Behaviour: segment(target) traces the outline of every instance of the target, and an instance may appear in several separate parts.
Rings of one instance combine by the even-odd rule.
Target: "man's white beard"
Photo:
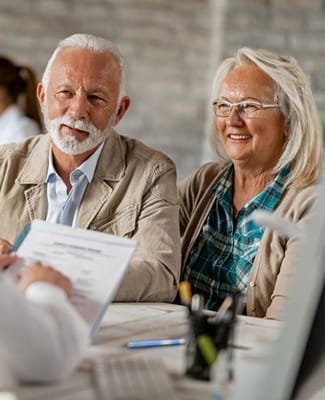
[[[94,148],[103,142],[109,135],[112,130],[113,122],[115,118],[115,114],[111,117],[106,128],[102,131],[98,129],[91,123],[82,119],[75,120],[69,115],[64,115],[55,119],[49,119],[45,114],[44,119],[45,126],[54,144],[64,153],[72,155],[77,155],[82,154]],[[67,135],[61,136],[59,129],[62,124],[66,125],[68,127],[85,131],[89,134],[85,139],[80,141],[74,135]]]

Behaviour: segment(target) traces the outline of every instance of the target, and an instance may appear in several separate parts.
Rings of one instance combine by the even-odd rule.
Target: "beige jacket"
[[[299,254],[300,241],[295,238],[282,238],[275,232],[265,229],[264,233],[249,276],[247,292],[247,314],[253,316],[281,319],[283,309],[295,268],[295,263]],[[182,268],[185,268],[190,251],[215,200],[215,196],[211,190],[229,164],[207,163],[179,185],[179,195],[181,200],[180,221],[182,240]],[[311,186],[303,189],[290,188],[284,194],[274,213],[299,225],[304,225],[310,216],[310,209],[314,199],[315,187]]]
[[[136,140],[112,132],[105,144],[97,165],[93,180],[88,186],[80,206],[77,221],[78,227],[104,232],[135,239],[137,243],[137,249],[116,296],[116,301],[173,301],[176,294],[180,271],[180,242],[178,216],[179,208],[177,200],[176,177],[175,167],[171,160],[161,153],[153,150]],[[0,237],[13,242],[26,223],[34,219],[45,219],[47,211],[47,196],[45,178],[47,173],[50,139],[48,135],[40,135],[29,138],[22,142],[0,147]]]

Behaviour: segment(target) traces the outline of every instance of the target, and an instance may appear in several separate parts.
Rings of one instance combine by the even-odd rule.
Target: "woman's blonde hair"
[[[314,182],[319,176],[323,159],[323,152],[322,131],[316,105],[312,93],[309,81],[297,62],[293,57],[280,56],[262,49],[256,50],[244,47],[237,51],[234,57],[225,59],[217,70],[214,78],[212,92],[212,100],[218,97],[222,83],[229,72],[238,66],[245,64],[254,64],[263,71],[276,83],[276,96],[275,100],[279,105],[285,119],[286,133],[287,139],[281,156],[274,169],[275,174],[284,166],[290,165],[291,171],[285,186],[304,187]],[[220,139],[215,123],[215,117],[211,107],[211,115],[209,141],[213,150],[221,160],[229,160]]]

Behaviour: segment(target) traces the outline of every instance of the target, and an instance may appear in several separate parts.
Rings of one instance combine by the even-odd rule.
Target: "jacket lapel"
[[[88,228],[95,218],[98,212],[109,199],[113,191],[114,184],[124,176],[126,167],[126,155],[125,145],[121,139],[120,135],[112,131],[105,143],[96,168],[93,180],[88,186],[81,204],[78,216],[78,226],[82,228]],[[30,219],[45,219],[47,210],[47,196],[45,180],[48,168],[48,158],[50,146],[50,139],[49,135],[40,135],[40,139],[28,157],[24,166],[16,180],[17,183],[28,186],[24,191],[27,207]]]
[[[26,201],[26,205],[30,219],[45,219],[47,207],[47,199],[45,179],[48,167],[48,159],[50,143],[49,135],[40,135],[39,140],[29,155],[23,168],[17,177],[16,182],[27,187],[24,189],[24,193]]]
[[[117,182],[124,176],[126,167],[125,146],[122,141],[120,135],[113,131],[112,131],[105,143],[97,164],[93,180],[88,186],[80,206],[78,217],[77,225],[82,228],[88,228],[94,220],[99,211],[109,199],[113,191],[116,182]]]
[[[42,219],[42,220],[46,219],[47,206],[46,189],[46,184],[44,183],[29,188],[24,191],[25,198],[26,200],[26,204],[30,220],[38,219]]]

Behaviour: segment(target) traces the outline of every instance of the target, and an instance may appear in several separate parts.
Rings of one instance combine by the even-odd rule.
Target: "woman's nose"
[[[226,120],[226,124],[229,126],[238,125],[242,125],[244,122],[241,116],[241,114],[238,108],[238,106],[232,106],[229,115]]]

